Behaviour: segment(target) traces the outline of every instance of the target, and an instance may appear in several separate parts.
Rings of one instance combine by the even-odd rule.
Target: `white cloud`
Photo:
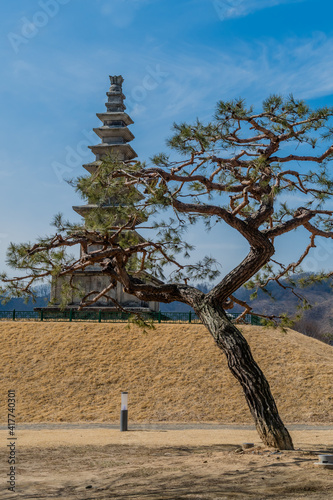
[[[328,39],[319,44],[317,41],[313,40],[303,46],[295,49],[294,54],[297,58],[297,66],[296,70],[290,78],[291,84],[300,87],[300,91],[301,97],[308,98],[313,98],[325,95],[329,95],[333,93],[333,69],[332,65],[333,47],[333,39]]]
[[[253,13],[253,12],[276,6],[283,4],[298,3],[306,1],[304,0],[213,0],[213,4],[215,9],[218,16],[221,21],[232,18],[243,17]]]
[[[16,77],[22,77],[26,78],[27,74],[29,77],[34,71],[34,65],[28,62],[21,59],[15,59],[17,60],[13,60],[11,67],[12,71],[12,74]]]
[[[102,15],[110,17],[110,20],[113,25],[119,28],[125,28],[131,25],[135,18],[136,12],[147,5],[147,4],[152,3],[153,0],[114,0],[105,2],[104,0],[100,1],[101,7],[101,11]]]
[[[0,179],[2,178],[6,178],[11,177],[15,174],[14,173],[7,170],[0,170]]]
[[[292,92],[297,98],[311,99],[333,94],[333,68],[331,63],[333,54],[333,38],[327,38],[321,33],[315,33],[312,38],[304,39],[295,38],[286,40],[282,43],[278,44],[274,41],[269,41],[261,47],[260,54],[256,62],[252,58],[252,67],[257,73],[257,84],[260,88],[264,88],[266,93],[275,92],[285,94]]]
[[[85,96],[94,95],[103,88],[107,89],[108,80],[105,72],[114,70],[117,74],[122,73],[125,79],[124,90],[127,96],[128,112],[138,119],[152,113],[152,109],[158,110],[155,119],[168,121],[171,125],[173,120],[179,121],[183,114],[185,120],[198,116],[203,119],[211,117],[217,100],[241,97],[245,97],[249,103],[258,104],[269,94],[276,93],[287,95],[292,92],[298,98],[310,99],[333,94],[333,38],[329,38],[320,33],[316,33],[311,37],[302,39],[294,37],[278,42],[274,39],[268,39],[250,44],[241,42],[218,50],[203,46],[181,47],[176,57],[163,46],[157,47],[148,54],[139,51],[135,59],[131,53],[131,46],[124,45],[120,55],[111,50],[100,50],[92,49],[93,55],[85,53],[85,58],[77,58],[77,54],[62,56],[60,65],[58,60],[54,71],[50,70],[45,74],[44,68],[22,60],[13,60],[9,65],[12,74],[41,89],[65,89],[67,97],[80,94]],[[0,87],[9,91],[14,78],[8,74],[8,78],[3,79]],[[149,76],[150,72],[157,73],[156,82]],[[142,93],[136,98],[139,89]],[[101,93],[101,104],[104,97]],[[87,59],[91,63],[87,67]],[[137,4],[138,0],[131,0]]]
[[[134,112],[137,117],[150,113],[152,109],[158,109],[158,119],[167,121],[192,119],[198,116],[202,119],[211,118],[217,100],[245,97],[249,103],[258,104],[270,93],[281,93],[285,95],[293,92],[296,97],[309,98],[333,92],[333,68],[326,63],[330,57],[330,45],[333,50],[333,40],[327,40],[316,48],[302,50],[302,42],[288,42],[277,47],[275,40],[251,48],[247,46],[241,47],[234,51],[215,51],[204,48],[205,58],[201,57],[199,49],[195,57],[182,53],[176,63],[174,58],[163,56],[163,68],[169,74],[154,91],[147,93],[147,97]]]
[[[180,55],[176,64],[171,60],[164,63],[171,76],[165,82],[166,94],[163,116],[170,116],[191,110],[198,110],[198,116],[203,116],[206,102],[207,116],[211,112],[211,108],[217,99],[227,99],[241,97],[245,97],[249,103],[258,104],[270,94],[275,93],[286,95],[293,93],[296,98],[311,99],[333,95],[333,67],[331,63],[333,56],[333,38],[326,37],[321,33],[316,33],[309,39],[290,38],[278,43],[273,39],[255,43],[251,46],[240,43],[234,50],[214,51],[207,49],[205,53],[205,58]]]

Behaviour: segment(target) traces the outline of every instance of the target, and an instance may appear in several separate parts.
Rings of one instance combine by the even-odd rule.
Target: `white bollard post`
[[[120,425],[120,431],[127,431],[128,429],[128,392],[122,392],[121,395],[121,406]]]

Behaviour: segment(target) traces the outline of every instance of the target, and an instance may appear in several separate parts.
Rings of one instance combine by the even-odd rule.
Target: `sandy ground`
[[[60,428],[51,430],[22,429],[17,431],[17,469],[15,494],[6,490],[5,478],[8,468],[6,461],[8,454],[6,443],[8,431],[0,431],[1,479],[0,499],[22,498],[27,499],[63,498],[67,500],[89,499],[192,500],[219,500],[232,498],[261,500],[272,499],[306,499],[319,500],[332,498],[333,484],[333,471],[315,466],[320,452],[333,452],[333,430],[316,429],[303,431],[291,431],[296,450],[279,452],[262,446],[255,430],[241,429],[210,429],[154,430],[146,429],[121,433],[118,429],[88,428],[65,429]],[[244,442],[255,444],[253,448],[241,450]]]

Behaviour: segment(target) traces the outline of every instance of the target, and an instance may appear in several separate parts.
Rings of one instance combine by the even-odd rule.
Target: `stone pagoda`
[[[135,138],[127,126],[134,123],[125,110],[124,101],[125,97],[122,91],[123,76],[110,76],[111,85],[107,93],[106,112],[96,114],[102,124],[98,127],[93,129],[102,142],[89,147],[95,156],[95,160],[82,166],[92,175],[102,163],[103,158],[111,157],[121,161],[130,161],[138,156],[129,143]],[[76,272],[72,281],[73,285],[80,288],[86,294],[93,291],[95,296],[109,284],[109,277],[102,273],[99,265],[85,267],[85,270]],[[124,308],[129,311],[135,311],[146,312],[159,310],[159,302],[146,303],[124,292],[121,285],[117,282],[117,287],[108,294]],[[51,289],[51,304],[48,308],[59,308],[62,284],[66,278],[61,278],[53,281]],[[99,301],[93,304],[89,309],[115,310],[115,304],[104,296]],[[91,209],[97,205],[86,204],[81,206],[73,206],[74,211],[85,218]],[[73,291],[68,308],[78,308],[81,299]],[[159,281],[145,273],[142,277],[145,281],[154,283]],[[111,218],[113,211],[109,211]],[[108,205],[102,205],[107,209]],[[91,246],[90,250],[95,250]]]

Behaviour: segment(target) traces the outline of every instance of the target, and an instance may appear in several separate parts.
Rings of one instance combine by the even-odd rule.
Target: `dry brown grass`
[[[252,423],[242,391],[228,370],[223,356],[204,327],[200,325],[157,325],[156,330],[144,333],[137,327],[128,328],[122,324],[2,322],[0,326],[0,349],[1,353],[0,392],[3,398],[12,387],[17,393],[17,414],[20,422],[40,422],[55,421],[74,422],[83,421],[118,422],[120,391],[129,390],[129,408],[131,421],[143,422],[154,421],[214,421],[222,423]],[[288,422],[333,422],[333,348],[291,330],[287,332],[259,327],[243,326],[242,330],[250,344],[254,355],[269,380],[282,417]],[[1,405],[0,419],[3,424],[7,419],[5,405]]]

